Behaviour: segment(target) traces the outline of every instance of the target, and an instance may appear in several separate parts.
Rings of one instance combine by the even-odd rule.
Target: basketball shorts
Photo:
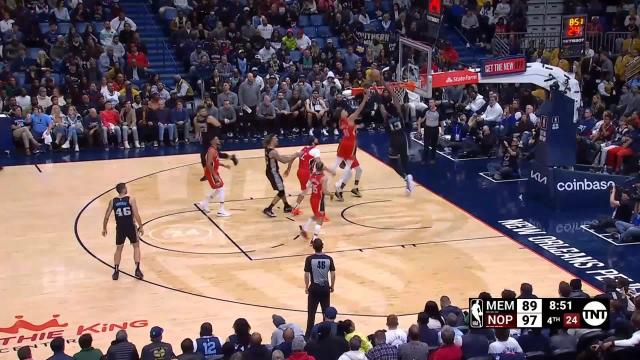
[[[278,173],[266,172],[266,175],[271,185],[273,190],[280,191],[284,191],[284,183],[282,178],[280,174]]]
[[[137,243],[138,241],[137,231],[135,225],[127,225],[129,226],[116,227],[116,245],[124,245],[125,239],[129,239],[130,243],[133,244]]]
[[[356,146],[355,142],[341,142],[340,143],[337,150],[337,157],[341,158],[345,160],[351,160],[355,155],[356,150]]]
[[[402,155],[406,155],[408,152],[408,144],[406,134],[402,133],[398,133],[400,134],[395,134],[390,137],[389,148],[389,157],[397,157]]]
[[[215,183],[213,174],[210,173],[208,168],[205,168],[205,175],[212,190],[213,189],[218,189],[223,187],[225,185],[224,184],[221,177],[220,178],[219,174],[216,174],[220,180],[220,183],[217,184]]]
[[[297,177],[300,183],[300,188],[302,191],[306,191],[307,189],[307,185],[310,178],[310,172],[302,171],[298,171],[297,173]]]
[[[319,218],[323,218],[325,214],[324,197],[325,196],[321,197],[311,197],[310,201],[311,207],[312,210],[315,217]]]

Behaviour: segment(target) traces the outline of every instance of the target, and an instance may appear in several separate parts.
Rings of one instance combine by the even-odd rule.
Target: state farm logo
[[[457,76],[453,76],[447,77],[446,82],[446,83],[459,82],[473,81],[477,79],[477,75],[466,74],[468,75]]]
[[[120,322],[100,322],[75,326],[71,326],[66,322],[61,322],[59,314],[53,314],[51,318],[41,322],[32,322],[24,319],[24,315],[19,315],[15,316],[15,321],[13,325],[6,327],[0,327],[0,336],[5,336],[0,338],[0,353],[7,353],[12,351],[16,351],[21,347],[27,345],[33,348],[38,348],[40,345],[46,347],[51,339],[61,336],[64,337],[67,343],[72,343],[76,342],[76,338],[83,334],[88,333],[95,335],[133,328],[142,328],[148,326],[148,320],[139,320]]]

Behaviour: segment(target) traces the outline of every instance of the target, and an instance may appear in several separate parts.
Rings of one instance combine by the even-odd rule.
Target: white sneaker
[[[75,152],[79,152],[79,147],[76,143],[75,147],[74,151],[75,149]]]
[[[326,128],[324,129],[322,129],[322,135],[327,136],[328,136],[328,132]]]
[[[314,129],[313,128],[309,130],[309,136],[314,136]]]
[[[140,148],[140,146],[139,141],[135,141],[134,143],[134,147],[136,148]]]
[[[410,193],[412,193],[415,188],[415,184],[413,180],[413,176],[410,174],[408,174],[406,179],[407,185],[407,191]]]
[[[337,128],[334,128],[333,133],[336,137],[337,136],[339,135],[339,132]]]
[[[130,149],[130,146],[128,142],[124,142],[124,148],[126,149]]]
[[[229,217],[232,215],[226,211],[227,210],[222,209],[218,211],[216,215],[219,217]]]
[[[62,149],[66,149],[70,148],[70,144],[69,141],[67,141],[62,145],[61,146]]]
[[[208,204],[206,204],[202,201],[198,203],[198,207],[203,211],[206,213],[209,213],[210,211]]]

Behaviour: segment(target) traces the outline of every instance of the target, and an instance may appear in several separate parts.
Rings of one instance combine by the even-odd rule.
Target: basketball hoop
[[[399,103],[403,103],[404,98],[407,90],[412,91],[416,91],[416,83],[412,81],[408,81],[404,82],[390,82],[386,83],[392,95]],[[367,90],[374,90],[381,94],[387,88],[384,86],[372,86],[367,89],[362,87],[352,88],[350,96],[356,96],[363,93]]]

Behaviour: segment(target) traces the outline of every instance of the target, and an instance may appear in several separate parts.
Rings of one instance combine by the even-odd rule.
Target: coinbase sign
[[[558,191],[585,191],[606,190],[612,186],[615,185],[615,181],[589,181],[588,179],[584,179],[578,180],[574,179],[570,182],[559,182],[555,185]]]
[[[528,173],[529,180],[526,186],[526,194],[529,198],[542,201],[553,207],[573,208],[580,207],[602,207],[608,205],[609,190],[612,185],[622,185],[627,181],[627,177],[578,171],[540,166],[537,162],[533,162]]]

